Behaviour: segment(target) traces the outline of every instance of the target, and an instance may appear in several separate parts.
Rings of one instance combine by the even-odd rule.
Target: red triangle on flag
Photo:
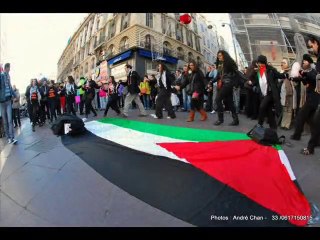
[[[197,143],[193,142],[179,143],[159,143],[160,146],[173,153],[179,157],[183,158],[212,177],[220,181],[248,197],[264,207],[277,213],[282,216],[286,216],[290,223],[300,226],[305,226],[307,223],[311,214],[310,206],[306,198],[297,187],[291,179],[285,167],[281,161],[277,150],[271,147],[260,145],[251,140],[240,140],[236,141],[204,142]]]

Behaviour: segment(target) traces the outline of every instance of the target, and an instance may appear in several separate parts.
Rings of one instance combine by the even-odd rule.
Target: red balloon
[[[187,24],[191,23],[192,18],[191,17],[189,14],[183,14],[185,15],[181,15],[180,18],[180,22],[183,24]]]

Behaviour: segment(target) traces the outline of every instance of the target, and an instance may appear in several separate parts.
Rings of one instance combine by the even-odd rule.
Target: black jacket
[[[99,89],[100,88],[95,81],[91,80],[89,80],[89,86],[87,86],[87,80],[82,86],[82,88],[85,92],[85,96],[86,100],[87,98],[92,100],[93,98],[94,100],[95,94],[95,89]]]
[[[276,112],[277,115],[279,116],[281,112],[282,106],[281,108],[280,95],[280,90],[278,87],[278,79],[283,79],[287,77],[286,73],[279,73],[274,67],[268,66],[267,65],[266,72],[266,76],[268,87],[267,94],[271,94],[272,96]],[[256,74],[256,78],[254,82],[253,81],[254,88],[255,86],[261,97],[262,93],[260,87],[258,74]]]
[[[181,89],[185,88],[188,84],[190,84],[190,88],[187,90],[187,94],[190,95],[191,95],[195,92],[196,92],[201,96],[204,94],[205,90],[205,78],[203,72],[200,70],[198,70],[198,71],[191,73],[182,84],[181,87]]]
[[[140,78],[139,74],[135,71],[132,70],[127,77],[127,82],[126,82],[122,84],[128,87],[128,92],[131,94],[135,94],[140,93],[140,89],[139,86],[140,82]]]
[[[172,91],[172,88],[171,87],[175,80],[174,75],[169,72],[170,71],[165,71],[166,81],[166,90],[170,92]],[[161,84],[160,81],[162,79],[158,79],[157,81],[158,87],[159,85],[160,90],[164,88],[164,86],[161,81]]]
[[[48,99],[49,91],[49,87],[48,85],[46,86],[41,86],[39,90],[40,91],[41,99],[40,101],[47,101]]]

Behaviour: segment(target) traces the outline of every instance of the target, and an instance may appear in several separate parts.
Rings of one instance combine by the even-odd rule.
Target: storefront
[[[115,77],[115,81],[123,80],[121,81],[126,81],[126,78],[127,74],[125,70],[125,66],[127,63],[133,66],[134,66],[134,62],[132,56],[134,51],[130,50],[108,60],[108,64],[110,68],[110,75]]]
[[[156,72],[159,62],[155,61],[153,61],[151,51],[146,50],[142,49],[139,49],[138,52],[139,56],[141,56],[144,61],[145,68],[145,72],[148,74],[150,74]],[[164,62],[167,67],[171,72],[175,72],[175,71],[177,68],[178,59],[177,58],[165,55],[163,55],[163,59],[162,62]]]

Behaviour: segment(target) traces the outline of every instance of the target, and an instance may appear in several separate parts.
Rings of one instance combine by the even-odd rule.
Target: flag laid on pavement
[[[177,127],[122,119],[115,119],[109,118],[86,123],[86,128],[90,131],[85,135],[75,138],[63,138],[64,144],[73,151],[105,178],[137,198],[157,208],[189,223],[199,226],[306,226],[311,214],[310,206],[307,199],[297,186],[295,177],[284,151],[279,147],[262,146],[249,139],[246,134],[239,133]]]

